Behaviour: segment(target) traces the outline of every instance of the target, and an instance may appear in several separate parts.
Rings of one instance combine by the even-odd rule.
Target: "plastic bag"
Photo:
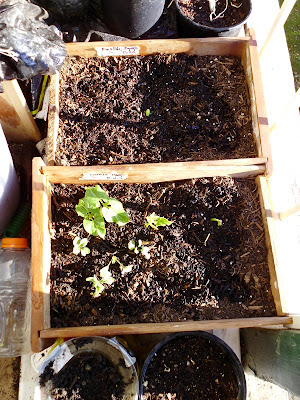
[[[7,0],[0,5],[0,81],[14,79],[27,79],[36,75],[53,74],[59,71],[67,53],[65,45],[60,36],[58,29],[54,25],[49,26],[44,22],[48,17],[48,13],[37,5],[31,4],[24,0]]]

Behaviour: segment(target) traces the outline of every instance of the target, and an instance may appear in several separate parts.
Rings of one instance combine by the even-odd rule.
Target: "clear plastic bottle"
[[[3,238],[2,243],[0,257],[0,357],[15,357],[30,352],[30,281],[31,283],[30,251],[28,248],[26,239],[18,238]]]

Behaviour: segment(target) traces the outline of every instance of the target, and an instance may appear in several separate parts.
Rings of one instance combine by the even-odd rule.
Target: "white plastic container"
[[[30,284],[31,280],[30,271],[30,251],[28,248],[26,239],[16,238],[3,238],[0,256],[0,357],[15,357],[30,352]]]
[[[3,234],[8,225],[17,209],[19,203],[20,195],[20,187],[16,172],[13,163],[11,155],[1,125],[0,126],[0,236]]]

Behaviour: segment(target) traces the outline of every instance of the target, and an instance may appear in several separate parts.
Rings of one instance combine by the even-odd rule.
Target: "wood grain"
[[[166,39],[144,40],[134,40],[119,42],[95,42],[73,43],[67,43],[66,46],[68,55],[73,56],[90,57],[94,57],[98,56],[97,48],[105,48],[109,47],[113,48],[136,47],[139,49],[138,55],[145,55],[163,53],[169,54],[176,53],[180,53],[204,55],[229,55],[240,56],[245,44],[249,41],[248,37],[220,37],[216,38],[206,38],[184,39]]]
[[[49,338],[59,338],[57,337],[67,338],[87,336],[95,336],[99,335],[104,336],[110,336],[128,334],[147,334],[152,333],[183,332],[205,330],[221,329],[244,328],[266,326],[286,324],[292,323],[292,317],[263,317],[261,318],[225,319],[219,320],[197,321],[192,321],[173,323],[150,323],[132,324],[100,326],[80,327],[56,328],[45,329],[40,332],[40,337],[44,339]]]
[[[277,273],[279,266],[276,254],[275,229],[275,223],[269,188],[268,179],[265,177],[258,176],[256,179],[261,207],[262,215],[262,219],[264,224],[265,232],[266,244],[268,252],[268,264],[270,276],[270,282],[277,313],[278,316],[283,315],[281,298],[280,295],[278,282]]]
[[[268,175],[272,175],[273,169],[273,164],[271,155],[270,132],[268,121],[265,101],[263,89],[262,79],[260,69],[257,46],[256,40],[255,33],[253,29],[249,29],[249,33],[251,40],[249,43],[249,51],[251,67],[255,98],[257,117],[258,125],[260,136],[261,147],[262,155],[268,158],[266,174]]]
[[[32,191],[32,216],[31,225],[32,229],[31,252],[32,278],[31,301],[31,341],[32,351],[36,352],[40,351],[40,344],[38,338],[38,333],[40,330],[50,326],[50,315],[48,306],[48,312],[49,316],[45,316],[46,300],[46,296],[49,295],[49,278],[51,255],[51,247],[49,229],[49,225],[51,220],[50,211],[50,185],[45,176],[40,173],[40,168],[45,165],[41,158],[33,158]],[[48,318],[48,324],[46,321]]]
[[[78,166],[52,166],[42,167],[42,173],[48,178],[51,183],[80,184],[95,184],[95,182],[108,182],[147,183],[161,182],[206,177],[220,176],[243,177],[256,176],[265,172],[265,158],[251,158],[249,159],[242,159],[211,161],[180,162],[170,163],[135,164],[117,165],[86,166],[82,167]]]
[[[26,101],[17,81],[18,80],[2,81],[4,93],[0,93],[0,121],[7,140],[16,142],[17,143],[22,143],[28,141],[38,142],[41,138],[40,132],[33,118],[27,105]]]

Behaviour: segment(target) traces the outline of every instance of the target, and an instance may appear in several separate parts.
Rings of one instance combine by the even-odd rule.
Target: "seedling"
[[[148,117],[153,113],[149,110],[151,109],[147,109],[145,112],[146,117]]]
[[[215,218],[211,218],[210,220],[214,222],[217,222],[217,226],[219,227],[222,226],[222,220]]]
[[[106,232],[105,221],[115,223],[119,226],[123,226],[129,222],[129,218],[123,207],[122,203],[114,198],[110,198],[106,192],[98,185],[87,189],[84,198],[80,199],[78,205],[76,205],[76,211],[78,215],[84,218],[83,223],[83,227],[89,234],[103,238],[105,237]]]
[[[217,15],[216,14],[216,5],[218,0],[208,0],[209,4],[210,12],[210,21],[213,21],[219,18],[223,18],[224,16],[224,14],[228,7],[228,0],[226,0],[226,4],[224,10]]]
[[[151,226],[153,229],[158,230],[158,227],[163,226],[171,225],[173,222],[163,217],[157,216],[154,212],[146,217],[147,222],[145,225],[145,227]]]
[[[112,276],[111,272],[109,270],[109,265],[104,267],[100,270],[100,275],[101,279],[99,279],[95,276],[86,278],[86,281],[91,282],[95,290],[93,294],[92,295],[93,297],[97,297],[105,290],[105,286],[103,285],[109,285],[113,284],[115,280]]]
[[[112,256],[111,260],[107,266],[108,267],[112,264],[118,263],[120,267],[122,275],[126,273],[128,273],[132,271],[132,267],[134,266],[130,265],[126,266],[122,263],[120,261],[116,256]]]
[[[77,254],[81,253],[82,256],[85,256],[90,253],[90,249],[87,247],[88,241],[86,238],[82,239],[78,236],[77,235],[73,241],[74,248],[73,249],[73,253],[77,255]]]
[[[142,240],[138,240],[138,242],[137,246],[135,240],[131,240],[128,244],[128,249],[132,251],[134,251],[135,254],[142,254],[146,259],[150,259],[151,255],[150,256],[150,251],[149,247],[145,246],[142,245]]]

